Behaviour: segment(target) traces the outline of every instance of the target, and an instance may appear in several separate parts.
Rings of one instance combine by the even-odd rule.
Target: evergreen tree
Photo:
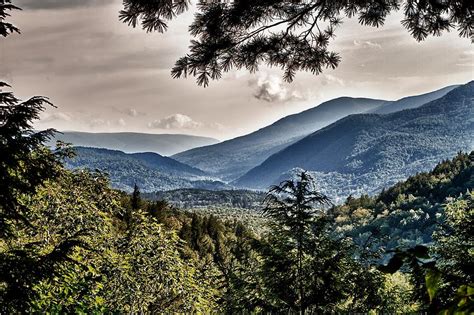
[[[190,52],[177,61],[172,71],[173,77],[192,75],[196,77],[199,85],[208,86],[210,78],[214,80],[221,78],[222,72],[226,72],[233,68],[245,68],[253,72],[258,70],[260,64],[284,68],[284,80],[291,82],[297,70],[309,71],[314,74],[319,74],[326,68],[334,68],[341,62],[338,53],[329,50],[329,43],[335,37],[336,29],[342,22],[344,17],[357,17],[360,24],[378,27],[383,25],[387,16],[403,7],[403,16],[402,23],[416,40],[421,41],[430,35],[437,36],[447,31],[457,30],[460,36],[474,40],[474,3],[469,0],[428,1],[410,0],[401,1],[397,0],[332,0],[290,1],[284,0],[260,1],[237,0],[233,1],[219,1],[201,0],[198,6],[198,12],[189,28],[191,35],[196,38],[191,41]],[[124,8],[120,14],[121,20],[134,27],[140,24],[148,32],[154,31],[163,32],[167,30],[167,22],[189,9],[190,1],[186,0],[177,1],[169,0],[158,1],[138,0],[124,0]]]
[[[308,174],[303,172],[296,181],[288,180],[277,186],[272,187],[265,200],[265,206],[264,213],[271,219],[270,230],[264,242],[262,253],[263,260],[262,275],[268,294],[266,298],[268,310],[282,311],[280,310],[297,311],[301,314],[308,312],[320,312],[333,311],[337,309],[336,305],[345,301],[352,297],[351,304],[361,308],[373,297],[372,306],[376,298],[376,292],[371,298],[368,293],[377,281],[376,272],[371,277],[367,276],[369,270],[364,271],[362,265],[354,260],[351,255],[352,244],[349,240],[338,238],[331,228],[332,222],[331,217],[325,207],[331,204],[326,196],[316,191],[313,180]],[[351,292],[351,287],[356,283],[360,285],[356,291]],[[361,295],[354,295],[358,291]]]
[[[142,204],[140,191],[136,183],[134,186],[134,188],[131,200],[131,207],[133,210],[137,210],[141,208],[141,202]]]
[[[9,11],[16,10],[20,10],[20,8],[16,6],[14,6],[11,2],[11,0],[0,0],[0,36],[6,37],[11,34],[14,33],[20,33],[20,30],[12,24],[8,22],[6,22],[6,18],[10,16]]]

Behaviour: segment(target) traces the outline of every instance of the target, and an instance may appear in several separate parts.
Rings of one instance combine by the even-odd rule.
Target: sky
[[[366,97],[391,100],[435,90],[449,85],[466,83],[474,78],[474,51],[469,39],[459,38],[455,32],[445,33],[440,37],[432,37],[421,43],[416,42],[401,25],[399,12],[392,14],[381,29],[359,25],[356,20],[345,19],[343,26],[338,29],[330,48],[340,53],[342,61],[336,70],[328,70],[318,76],[302,72],[298,72],[292,84],[283,83],[281,71],[262,67],[258,73],[251,74],[244,70],[236,70],[227,74],[219,81],[212,81],[208,88],[198,87],[193,77],[185,79],[171,79],[170,70],[177,59],[186,53],[190,38],[187,28],[193,17],[192,10],[169,24],[167,33],[147,33],[140,29],[134,29],[118,21],[122,0],[17,0],[13,3],[23,8],[22,12],[14,12],[10,20],[21,29],[22,35],[13,35],[0,40],[0,79],[10,83],[16,96],[25,99],[34,95],[46,95],[58,108],[48,108],[36,125],[38,129],[52,127],[62,131],[173,133],[200,135],[225,140],[257,130],[287,115],[311,108],[327,100],[342,96]]]

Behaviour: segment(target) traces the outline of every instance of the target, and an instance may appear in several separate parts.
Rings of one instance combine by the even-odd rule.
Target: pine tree
[[[329,44],[335,37],[337,27],[342,23],[343,18],[357,16],[360,24],[378,27],[383,25],[387,16],[392,12],[400,9],[402,1],[396,0],[355,0],[343,1],[339,0],[293,1],[248,1],[244,0],[226,1],[216,1],[202,0],[198,6],[199,10],[189,28],[191,35],[195,37],[191,42],[190,52],[178,60],[172,70],[172,77],[196,76],[198,85],[208,86],[210,80],[221,79],[222,73],[234,68],[244,68],[254,72],[262,64],[279,67],[284,70],[284,79],[291,83],[296,72],[301,70],[319,74],[326,68],[336,68],[340,61],[339,53],[329,50]],[[474,3],[469,0],[430,1],[404,0],[403,5],[403,15],[402,23],[416,40],[421,41],[431,35],[436,36],[451,30],[458,30],[459,36],[474,39]],[[124,8],[120,14],[120,20],[134,27],[141,24],[142,28],[149,32],[154,31],[163,32],[167,30],[168,22],[188,10],[190,4],[189,0],[173,1],[124,0]]]
[[[142,204],[141,198],[141,194],[138,186],[135,183],[134,188],[134,190],[132,194],[131,201],[131,206],[132,210],[137,210],[141,208],[141,202]]]

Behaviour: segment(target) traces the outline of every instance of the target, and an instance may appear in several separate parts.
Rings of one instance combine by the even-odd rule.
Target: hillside
[[[214,144],[220,142],[212,138],[175,134],[151,134],[126,132],[122,133],[101,133],[71,132],[70,131],[56,134],[54,139],[48,145],[53,145],[58,140],[77,146],[104,148],[114,150],[118,150],[129,153],[140,152],[154,152],[163,155],[168,156],[197,147]]]
[[[451,91],[460,85],[451,85],[435,91],[414,96],[405,97],[394,102],[387,102],[383,104],[379,107],[375,109],[368,112],[368,113],[385,114],[392,113],[403,110],[408,109],[416,108],[427,103],[440,98],[444,96]]]
[[[474,182],[474,150],[470,154],[464,153],[457,154],[455,158],[441,162],[431,171],[417,174],[385,190],[373,197],[365,196],[358,198],[349,198],[341,205],[334,208],[339,228],[346,232],[360,244],[364,244],[370,236],[372,249],[376,251],[382,248],[393,249],[402,246],[408,247],[432,242],[432,235],[444,213],[444,205],[455,199],[462,200],[473,196]]]
[[[164,200],[179,208],[184,209],[210,207],[222,207],[246,209],[259,209],[261,206],[266,193],[260,192],[256,192],[245,190],[221,190],[217,191],[201,189],[177,189],[179,190],[161,191],[143,194],[144,198],[152,200]]]
[[[237,185],[242,187],[263,188],[279,180],[279,177],[295,168],[300,168],[313,171],[320,182],[321,189],[334,197],[363,192],[373,193],[393,184],[413,174],[430,169],[438,162],[453,155],[460,150],[469,151],[474,148],[474,108],[473,104],[474,90],[474,81],[455,89],[443,97],[415,109],[410,109],[386,115],[370,114],[351,115],[302,139],[296,143],[273,155],[260,165],[253,169],[236,181]]]
[[[250,169],[263,162],[266,158],[305,136],[345,116],[356,113],[362,113],[376,108],[386,101],[363,98],[357,98],[341,97],[327,102],[303,112],[285,117],[276,122],[253,133],[220,143],[183,152],[173,156],[176,160],[199,168],[214,175],[219,176],[226,180],[231,180],[240,176]]]
[[[111,183],[114,188],[130,192],[136,183],[142,192],[150,192],[160,190],[168,190],[182,188],[222,189],[227,187],[226,185],[213,179],[200,170],[155,153],[145,153],[129,154],[119,151],[95,148],[75,147],[76,157],[66,161],[67,168],[84,168],[106,172],[110,177]]]

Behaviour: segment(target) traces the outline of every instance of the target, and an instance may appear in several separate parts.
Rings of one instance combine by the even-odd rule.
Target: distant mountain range
[[[360,114],[348,116],[330,125],[307,136],[295,143],[274,154],[233,183],[238,186],[263,189],[300,169],[311,170],[320,181],[321,189],[334,196],[361,192],[372,193],[418,172],[430,169],[438,162],[452,156],[458,151],[470,152],[474,147],[474,80],[465,85],[453,89],[442,97],[417,108],[404,110],[389,114]],[[409,105],[405,98],[401,102]]]
[[[432,92],[414,96],[406,97],[394,102],[389,101],[374,109],[375,110],[368,111],[368,113],[385,114],[392,113],[403,110],[408,109],[416,108],[427,103],[440,98],[446,95],[447,93],[460,86],[461,85],[452,85]]]
[[[127,132],[119,133],[97,133],[75,132],[68,131],[56,134],[55,138],[48,144],[52,146],[58,140],[77,146],[104,148],[132,153],[139,152],[154,152],[163,155],[168,156],[194,148],[218,143],[219,140],[211,138],[187,135],[175,134],[156,134],[134,133]]]
[[[471,151],[474,147],[474,127],[473,82],[460,86],[450,86],[433,92],[392,101],[343,97],[329,101],[306,111],[283,118],[273,124],[250,134],[220,143],[199,147],[167,157],[156,153],[139,153],[129,154],[109,148],[122,147],[129,151],[139,151],[170,152],[179,150],[186,145],[192,146],[203,142],[208,144],[218,141],[210,138],[175,135],[153,135],[126,133],[110,134],[65,133],[61,139],[74,144],[87,143],[93,146],[102,146],[108,149],[78,147],[76,159],[68,161],[68,167],[99,169],[109,173],[113,187],[130,192],[136,182],[143,192],[167,191],[179,189],[193,189],[218,190],[239,188],[265,190],[270,185],[293,176],[303,169],[312,172],[318,180],[321,190],[335,199],[352,194],[375,193],[382,189],[421,171],[427,170],[443,159],[450,157],[460,150]],[[205,193],[211,199],[215,193]]]
[[[183,152],[173,156],[173,158],[184,163],[195,166],[203,170],[226,180],[231,180],[235,179],[262,162],[271,155],[311,133],[328,125],[333,122],[350,114],[365,112],[386,103],[386,101],[363,98],[342,97],[323,103],[318,106],[294,115],[287,116],[268,126],[250,134],[209,146],[202,147]]]
[[[110,177],[112,187],[129,192],[133,190],[134,185],[137,184],[142,192],[152,192],[160,190],[169,190],[181,188],[224,189],[228,189],[229,186],[210,177],[201,170],[189,166],[164,156],[154,153],[142,153],[128,154],[120,151],[96,148],[78,147],[74,147],[76,156],[66,161],[67,168],[84,168],[94,170],[99,170],[107,173]]]
[[[426,103],[444,96],[459,85],[453,85],[428,93],[408,97],[395,101],[388,101],[375,99],[342,97],[331,100],[305,111],[285,117],[270,125],[250,134],[216,144],[197,148],[176,154],[172,157],[184,163],[195,166],[209,173],[228,181],[232,181],[243,175],[252,168],[260,164],[273,154],[298,141],[304,137],[349,115],[363,113],[389,113],[418,107]]]

